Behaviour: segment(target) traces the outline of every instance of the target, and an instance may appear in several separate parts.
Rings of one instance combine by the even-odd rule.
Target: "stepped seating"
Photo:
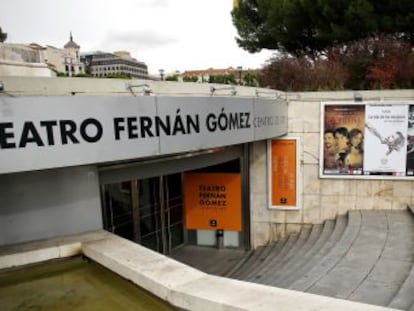
[[[247,259],[229,277],[252,282],[317,294],[405,310],[414,311],[414,215],[409,211],[374,211],[358,210],[350,211],[347,215],[339,216],[334,220],[328,220],[322,225],[315,225],[311,227],[304,227],[299,234],[294,234],[284,240],[261,247],[251,253]]]

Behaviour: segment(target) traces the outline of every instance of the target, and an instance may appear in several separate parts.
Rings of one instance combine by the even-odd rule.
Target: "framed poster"
[[[283,138],[273,139],[268,141],[268,160],[269,208],[289,210],[300,208],[299,195],[299,187],[300,163],[299,159],[300,155],[299,149],[300,141],[299,137],[285,137]]]
[[[366,175],[380,175],[405,176],[406,170],[407,142],[408,122],[408,105],[380,105],[370,104],[366,106],[365,135],[364,173]]]
[[[321,104],[321,133],[320,156],[320,177],[331,178],[375,178],[379,179],[386,178],[397,179],[414,176],[414,102],[378,102],[371,101],[363,103],[337,102]]]

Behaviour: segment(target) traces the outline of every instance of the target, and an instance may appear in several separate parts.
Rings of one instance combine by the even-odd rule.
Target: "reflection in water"
[[[143,310],[148,311],[155,310],[159,311],[174,310],[171,306],[148,293],[110,271],[95,263],[86,261],[80,257],[63,261],[58,261],[22,269],[0,273],[0,301],[1,311],[41,310],[46,311],[92,311],[96,310],[103,311],[118,311],[131,310],[138,311]]]

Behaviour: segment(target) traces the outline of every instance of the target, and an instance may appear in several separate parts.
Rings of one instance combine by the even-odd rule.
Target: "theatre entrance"
[[[102,186],[104,225],[105,229],[163,254],[170,254],[173,249],[183,244],[184,240],[183,204],[182,191],[182,174],[176,172],[176,174],[154,177],[144,179],[106,185]]]
[[[190,245],[208,247],[217,247],[250,249],[250,219],[248,182],[248,148],[244,146],[234,146],[193,155],[184,154],[170,158],[154,159],[133,163],[115,164],[99,167],[103,221],[104,229],[161,253],[168,255],[178,247]],[[210,213],[217,202],[221,203],[214,208],[220,215]],[[222,225],[224,222],[232,224],[237,222],[237,227]],[[197,206],[201,199],[205,206]],[[221,191],[225,186],[226,192]],[[229,184],[230,180],[236,183]],[[210,212],[204,214],[203,210]]]

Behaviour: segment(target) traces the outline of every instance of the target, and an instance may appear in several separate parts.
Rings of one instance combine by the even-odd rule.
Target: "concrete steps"
[[[304,227],[299,234],[291,235],[288,239],[267,245],[252,253],[231,277],[252,282],[366,303],[414,311],[414,215],[409,211],[375,211],[357,210],[349,212],[346,216],[339,216],[334,220],[328,220],[322,225],[315,225],[311,227]]]

